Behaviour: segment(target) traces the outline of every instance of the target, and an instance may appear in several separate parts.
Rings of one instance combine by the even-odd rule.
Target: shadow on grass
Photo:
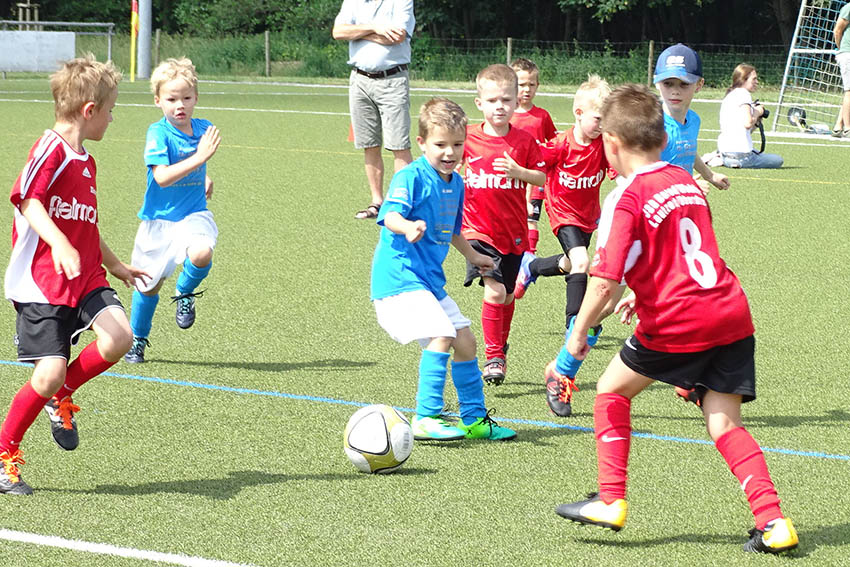
[[[348,371],[354,369],[363,369],[375,366],[375,362],[354,361],[342,359],[326,359],[298,362],[281,362],[219,361],[185,360],[153,359],[149,362],[172,364],[197,366],[228,369],[240,369],[273,372],[284,372],[304,370],[327,370]]]
[[[622,541],[613,532],[609,538],[589,537],[579,537],[575,539],[580,542],[595,545],[621,548],[643,548],[649,546],[666,546],[672,544],[726,544],[742,546],[749,539],[745,531],[743,534],[680,534],[663,537]],[[847,533],[850,533],[850,524],[846,523],[809,529],[797,530],[800,541],[799,547],[782,555],[790,559],[800,559],[808,556],[820,545],[832,546],[845,545]],[[590,529],[597,529],[590,526],[581,526]]]
[[[801,425],[836,426],[845,427],[850,421],[850,412],[840,409],[828,410],[824,413],[819,415],[812,414],[800,415],[744,415],[744,426],[757,426],[787,428],[795,428]],[[695,406],[693,416],[684,416],[662,415],[641,413],[632,415],[634,417],[673,421],[690,421],[694,420],[703,421],[703,415]]]
[[[136,485],[122,484],[101,484],[90,490],[39,488],[39,492],[52,492],[124,496],[134,496],[158,494],[183,494],[200,496],[216,500],[228,500],[233,498],[244,488],[264,485],[311,481],[348,481],[371,477],[371,475],[353,472],[349,474],[332,473],[314,474],[276,474],[259,471],[237,471],[228,473],[228,477],[144,483]],[[435,474],[437,469],[409,467],[395,471],[392,475],[413,476]]]

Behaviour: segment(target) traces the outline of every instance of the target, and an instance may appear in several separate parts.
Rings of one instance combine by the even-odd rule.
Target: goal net
[[[777,111],[773,118],[772,131],[805,131],[818,134],[828,133],[834,124],[842,102],[843,90],[839,69],[835,60],[836,48],[833,39],[833,29],[840,10],[847,0],[802,0],[785,68]]]

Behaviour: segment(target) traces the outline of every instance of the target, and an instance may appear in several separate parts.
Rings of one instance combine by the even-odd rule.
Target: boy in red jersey
[[[602,144],[600,122],[602,104],[610,92],[609,84],[597,75],[591,75],[576,91],[573,106],[576,125],[541,147],[547,173],[546,204],[552,230],[561,244],[564,254],[543,258],[536,258],[530,254],[524,255],[516,285],[515,296],[521,298],[527,288],[539,276],[565,275],[566,287],[565,322],[566,335],[564,345],[569,334],[571,320],[578,313],[586,291],[589,260],[588,249],[593,231],[597,228],[600,215],[599,193],[608,165]],[[564,418],[571,415],[571,395],[576,388],[575,378],[578,368],[566,354],[566,349],[562,347],[558,357],[547,366],[545,376],[548,404],[553,414]],[[602,326],[596,326],[589,340],[595,344]]]
[[[55,105],[56,124],[33,145],[26,165],[10,193],[15,212],[12,255],[5,277],[6,298],[12,301],[17,312],[16,339],[19,360],[34,362],[33,376],[16,394],[0,430],[0,494],[29,495],[33,491],[22,479],[17,465],[25,464],[18,445],[42,408],[49,414],[54,440],[65,450],[74,450],[79,442],[74,414],[79,409],[70,398],[77,388],[116,363],[130,347],[132,338],[129,322],[114,290],[109,287],[104,268],[127,285],[148,274],[120,261],[101,238],[98,229],[95,162],[82,145],[85,140],[101,140],[111,120],[121,74],[109,63],[97,63],[91,55],[66,62],[50,79]],[[82,331],[91,328],[97,336],[69,365],[70,349]]]
[[[476,77],[478,95],[474,102],[484,116],[484,123],[469,126],[464,152],[465,188],[462,234],[478,252],[494,258],[495,269],[481,272],[469,262],[464,286],[469,286],[479,276],[484,289],[482,324],[487,362],[482,378],[488,383],[501,384],[505,377],[505,354],[514,309],[513,292],[522,254],[527,248],[527,184],[543,186],[545,181],[539,147],[533,136],[509,124],[517,105],[517,74],[505,64],[487,66]]]
[[[556,135],[557,130],[550,115],[546,110],[534,105],[533,101],[539,86],[539,70],[536,64],[529,59],[517,58],[511,64],[512,69],[516,72],[518,81],[518,106],[510,122],[514,126],[531,134],[539,144],[547,142]],[[536,254],[539,237],[538,224],[543,205],[544,191],[542,187],[530,185],[528,192],[528,231],[529,253]]]
[[[556,513],[573,521],[621,530],[627,516],[626,490],[627,469],[632,431],[630,421],[631,399],[656,380],[699,391],[708,433],[743,489],[756,521],[743,550],[776,554],[796,547],[799,539],[790,520],[782,515],[776,491],[760,447],[743,426],[740,405],[755,398],[754,329],[746,296],[736,276],[720,257],[705,195],[688,172],[659,159],[666,140],[662,102],[643,85],[623,85],[611,94],[602,109],[603,140],[608,161],[625,179],[625,188],[616,206],[611,231],[604,245],[598,247],[593,260],[587,298],[580,310],[567,345],[570,353],[579,360],[588,353],[587,333],[624,277],[635,293],[634,309],[639,318],[638,327],[598,380],[594,410],[599,492],[585,500],[557,507]]]

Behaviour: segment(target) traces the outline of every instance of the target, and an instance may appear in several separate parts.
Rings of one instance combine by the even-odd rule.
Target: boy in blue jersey
[[[221,141],[219,130],[208,121],[191,117],[198,98],[197,86],[198,80],[193,63],[187,58],[165,60],[151,74],[151,85],[155,103],[163,112],[164,118],[149,127],[143,156],[147,167],[147,188],[143,204],[138,216],[142,221],[136,236],[132,257],[135,265],[144,267],[152,278],[146,283],[138,282],[132,298],[131,325],[134,337],[133,346],[125,356],[126,361],[132,363],[143,362],[154,313],[159,300],[159,288],[181,263],[183,269],[176,283],[176,293],[171,299],[177,303],[176,320],[179,327],[185,329],[191,327],[195,319],[194,299],[204,293],[195,291],[210,270],[218,232],[212,214],[207,208],[207,200],[212,196],[213,184],[206,172],[206,163],[215,153]]]
[[[702,63],[698,54],[694,50],[680,43],[667,48],[660,54],[657,61],[653,80],[662,97],[667,143],[659,159],[684,168],[693,175],[694,169],[707,181],[719,189],[726,189],[730,186],[728,177],[722,174],[713,172],[704,162],[697,152],[697,143],[700,125],[700,118],[690,107],[693,97],[703,87]]]
[[[434,98],[424,104],[420,110],[418,144],[424,155],[395,174],[376,221],[383,226],[373,259],[371,283],[371,296],[379,323],[394,339],[403,344],[416,340],[424,348],[420,362],[415,416],[412,425],[415,439],[441,441],[469,438],[503,440],[516,437],[514,430],[496,425],[486,410],[481,375],[476,354],[476,340],[470,329],[471,322],[461,314],[457,305],[444,290],[446,279],[442,266],[451,244],[473,265],[484,271],[494,269],[492,258],[476,252],[460,233],[464,195],[463,181],[454,169],[461,163],[466,135],[467,118],[459,105],[444,98]],[[458,397],[461,421],[455,423],[443,413],[443,396],[451,348],[455,355],[450,368]]]

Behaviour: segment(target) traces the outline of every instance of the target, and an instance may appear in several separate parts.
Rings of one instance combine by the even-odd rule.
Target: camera
[[[763,113],[760,119],[767,119],[770,113],[768,109],[763,107]],[[751,103],[753,107],[758,106],[763,106],[758,99]]]

